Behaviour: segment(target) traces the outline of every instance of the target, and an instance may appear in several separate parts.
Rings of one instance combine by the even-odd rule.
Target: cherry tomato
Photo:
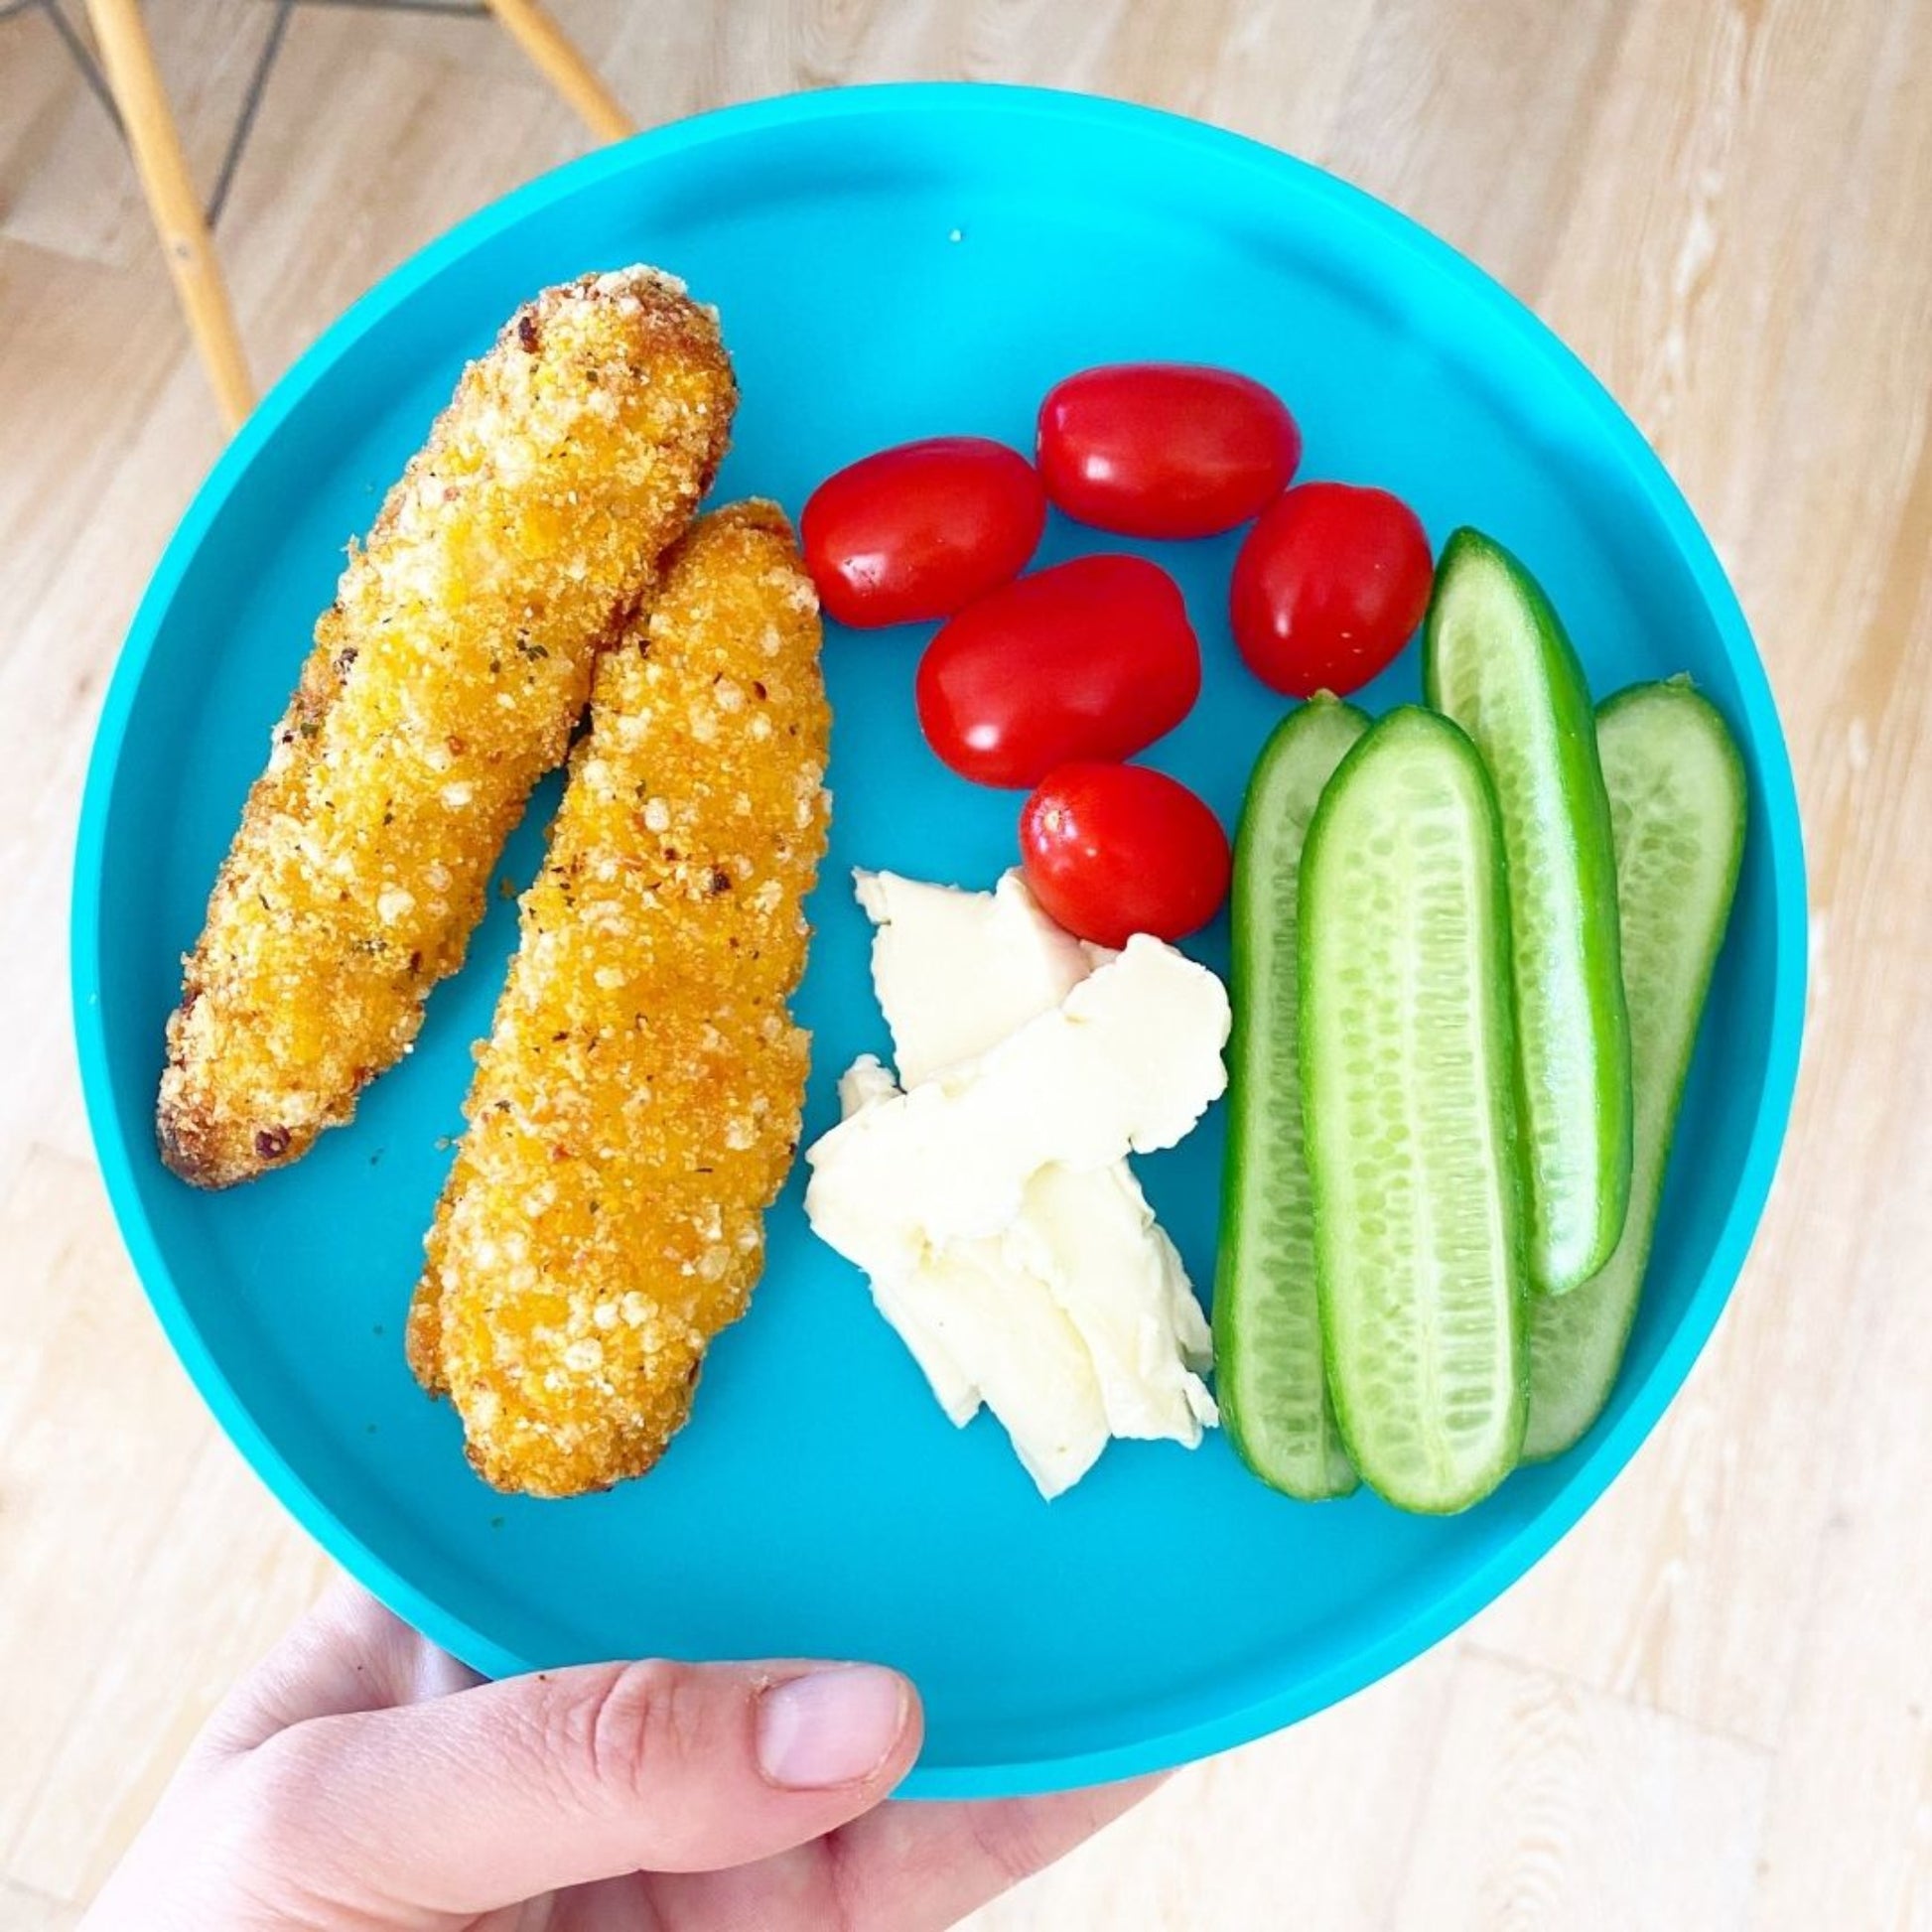
[[[1258,382],[1231,371],[1186,364],[1147,362],[1100,366],[1069,376],[1048,392],[1037,417],[1037,460],[1047,495],[1066,515],[1099,528],[1146,538],[1194,538],[1225,531],[1256,515],[1288,485],[1303,446],[1296,421],[1279,398]]]
[[[1177,725],[1199,695],[1200,651],[1178,588],[1167,572],[1139,557],[1098,554],[1051,567],[998,590],[951,619],[934,637],[917,671],[916,698],[920,726],[937,756],[960,775],[991,786],[1031,786],[1056,765],[1080,759],[1118,759],[1137,752]]]
[[[1307,699],[1321,689],[1346,696],[1378,674],[1399,654],[1425,616],[1434,576],[1429,540],[1413,509],[1383,489],[1318,481],[1291,488],[1264,513],[1242,545],[1231,576],[1230,609],[1234,639],[1254,674],[1279,691]]]
[[[1210,808],[1188,788],[1159,770],[1130,764],[1081,762],[1060,766],[1031,794],[1020,817],[1024,876],[1044,912],[1070,933],[1116,949],[1139,931],[1175,941],[1210,920],[1227,895],[1231,870],[1230,842]]]
[[[948,617],[981,595],[1011,581],[1030,562],[1044,527],[1046,504],[1040,481],[1024,456],[1000,443],[973,437],[941,437],[887,449],[843,469],[821,483],[803,507],[801,530],[805,559],[827,613],[848,626],[869,627]]]

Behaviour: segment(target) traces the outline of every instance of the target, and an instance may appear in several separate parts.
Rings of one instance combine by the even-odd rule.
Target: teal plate
[[[1117,103],[1007,88],[907,85],[790,97],[690,120],[583,159],[482,212],[381,283],[325,336],[259,407],[195,500],[154,576],[108,693],[85,793],[75,887],[72,969],[81,1064],[100,1163],[132,1258],[171,1339],[218,1420],[277,1495],[335,1556],[412,1623],[485,1673],[628,1655],[875,1657],[910,1671],[925,1695],[928,1739],[909,1791],[975,1797],[1107,1780],[1237,1744],[1330,1704],[1425,1650],[1518,1578],[1579,1519],[1656,1423],[1716,1323],[1761,1213],[1789,1108],[1801,1031],[1806,931],[1801,843],[1788,761],[1763,670],[1712,548],[1654,454],[1585,367],[1503,290],[1409,221],[1300,162],[1207,128]],[[1466,520],[1506,540],[1548,585],[1600,691],[1688,668],[1732,722],[1751,771],[1751,821],[1740,890],[1693,1078],[1646,1298],[1617,1395],[1588,1441],[1453,1521],[1407,1519],[1368,1495],[1311,1508],[1249,1479],[1218,1433],[1192,1455],[1168,1445],[1116,1445],[1077,1491],[1043,1505],[990,1419],[953,1432],[853,1271],[809,1236],[794,1180],[770,1219],[769,1267],[751,1315],[717,1343],[689,1429],[648,1479],[567,1504],[499,1497],[470,1474],[453,1413],[422,1398],[402,1363],[402,1319],[466,1085],[513,936],[513,907],[494,901],[463,973],[434,995],[419,1048],[298,1167],[222,1196],[195,1193],[160,1167],[150,1125],[164,1027],[214,872],[342,560],[472,357],[541,285],[638,258],[669,266],[721,312],[746,398],[719,494],[770,493],[794,510],[826,472],[885,443],[943,431],[1027,444],[1040,393],[1076,366],[1142,356],[1226,363],[1278,388],[1306,430],[1304,475],[1377,482],[1410,499],[1437,540]],[[838,1070],[884,1040],[846,873],[855,864],[985,886],[1013,859],[1016,798],[955,780],[922,747],[910,698],[920,634],[828,632],[836,817],[799,1015],[817,1036],[806,1131],[832,1121]],[[1237,663],[1222,621],[1233,540],[1144,547],[1178,575],[1204,640],[1206,687],[1195,713],[1152,754],[1232,820],[1253,756],[1281,707]],[[1182,1148],[1143,1164],[1150,1192],[1199,1284],[1211,1281],[1222,1131],[1217,1111]],[[527,879],[556,793],[552,781],[511,843],[506,870]],[[1375,708],[1420,695],[1413,650],[1365,695]],[[1113,543],[1055,521],[1042,562]],[[1224,969],[1224,925],[1195,949]]]

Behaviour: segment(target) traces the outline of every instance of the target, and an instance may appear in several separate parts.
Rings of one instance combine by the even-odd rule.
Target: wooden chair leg
[[[534,0],[487,0],[493,14],[562,96],[602,141],[618,141],[637,131],[634,124],[549,14]]]
[[[236,428],[254,403],[253,388],[220,267],[204,217],[137,0],[86,0],[105,72],[125,126],[150,212],[183,308],[228,429]]]

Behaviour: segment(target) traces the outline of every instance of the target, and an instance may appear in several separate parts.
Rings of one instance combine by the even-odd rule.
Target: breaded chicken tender
[[[345,568],[217,879],[169,1031],[156,1125],[163,1157],[176,1173],[202,1186],[224,1187],[300,1158],[323,1129],[348,1120],[360,1089],[411,1047],[430,987],[459,966],[484,903],[488,874],[538,778],[560,761],[590,689],[594,662],[645,595],[661,552],[684,531],[725,451],[737,393],[715,318],[659,272],[638,267],[551,289],[523,309],[472,366]]]
[[[809,930],[801,908],[823,851],[829,806],[822,784],[829,736],[815,596],[781,512],[750,502],[704,517],[668,559],[652,608],[598,665],[589,732],[576,749],[542,871],[522,900],[519,945],[465,1108],[468,1126],[437,1212],[408,1327],[409,1361],[425,1387],[455,1398],[475,1467],[496,1487],[550,1497],[595,1490],[650,1469],[685,1419],[709,1340],[743,1313],[763,1262],[763,1213],[784,1181],[797,1146],[809,1044],[785,1004],[804,968]]]

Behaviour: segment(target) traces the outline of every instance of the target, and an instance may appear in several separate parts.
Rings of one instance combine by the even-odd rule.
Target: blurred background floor
[[[1725,554],[1769,660],[1797,766],[1812,870],[1814,1003],[1797,1114],[1774,1201],[1729,1315],[1666,1424],[1576,1535],[1460,1637],[1348,1706],[1185,1774],[1099,1841],[972,1921],[979,1932],[1250,1932],[1250,1928],[1932,1928],[1932,1336],[1923,1272],[1932,1247],[1932,7],[1869,0],[825,0],[795,6],[554,0],[556,14],[640,124],[790,88],[911,76],[1019,79],[1116,93],[1206,117],[1309,156],[1426,220],[1536,306],[1596,368],[1661,448]],[[7,1017],[0,1141],[0,1932],[71,1926],[217,1693],[318,1590],[329,1568],[219,1440],[143,1308],[93,1173],[68,1046],[64,933],[73,814],[99,693],[147,573],[222,439],[118,137],[40,10],[0,19],[0,994]],[[586,145],[581,125],[494,26],[315,4],[295,9],[217,237],[257,379],[267,382],[357,293],[456,218]],[[210,182],[274,10],[262,0],[157,0],[146,10],[198,178]]]

